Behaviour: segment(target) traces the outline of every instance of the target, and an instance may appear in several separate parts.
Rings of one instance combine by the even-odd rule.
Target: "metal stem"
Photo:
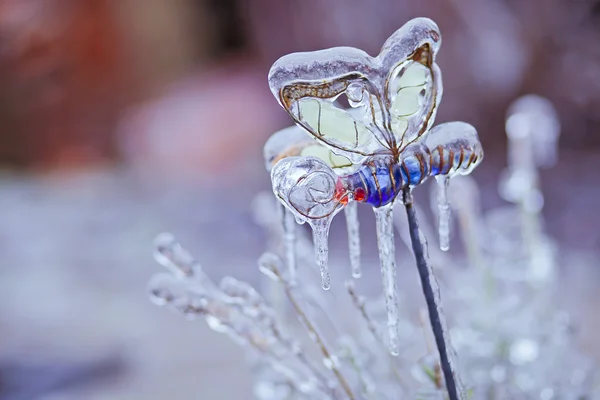
[[[427,306],[429,317],[440,359],[441,367],[444,375],[446,387],[449,396],[449,400],[460,400],[459,390],[454,372],[450,362],[448,343],[446,342],[443,317],[436,301],[435,292],[438,288],[434,288],[433,283],[435,279],[426,259],[423,246],[420,237],[420,233],[416,213],[412,201],[412,196],[409,188],[405,188],[403,194],[404,202],[407,213],[411,242],[421,283]]]

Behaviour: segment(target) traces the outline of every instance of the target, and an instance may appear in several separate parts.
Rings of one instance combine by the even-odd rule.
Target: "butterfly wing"
[[[332,168],[342,174],[342,169],[351,167],[352,163],[348,158],[334,154],[330,149],[309,137],[304,129],[296,125],[294,125],[276,132],[267,140],[263,150],[266,168],[269,172],[272,167],[281,159],[292,156],[301,156],[305,157],[310,156],[319,158]]]
[[[271,90],[278,101],[294,120],[299,125],[338,156],[347,157],[352,163],[361,163],[366,157],[383,152],[390,152],[391,146],[390,135],[383,130],[383,106],[381,93],[370,79],[375,71],[372,57],[360,50],[346,47],[339,47],[314,52],[290,54],[279,59],[272,67],[269,74],[269,83]],[[336,102],[341,96],[345,96],[352,109],[348,110]]]
[[[282,106],[298,124],[338,156],[344,156],[354,163],[360,163],[367,157],[383,153],[397,155],[402,148],[425,133],[432,125],[442,92],[441,73],[434,61],[441,42],[438,26],[428,18],[418,18],[410,21],[392,35],[385,43],[379,55],[374,58],[356,48],[340,47],[305,53],[293,53],[277,60],[269,72],[269,84],[272,92]],[[346,96],[351,109],[347,110],[335,103],[342,95]]]
[[[442,84],[441,73],[435,61],[436,55],[441,43],[441,37],[437,25],[428,18],[418,18],[410,21],[393,34],[386,42],[377,58],[382,70],[388,71],[383,87],[386,108],[386,119],[388,123],[388,130],[392,132],[399,150],[415,140],[427,132],[433,123],[442,94]]]

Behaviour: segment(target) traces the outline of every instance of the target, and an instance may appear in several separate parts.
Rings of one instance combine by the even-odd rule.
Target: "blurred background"
[[[0,332],[0,399],[199,399],[245,399],[250,384],[241,353],[227,338],[151,306],[144,291],[148,277],[158,269],[152,261],[152,238],[161,231],[173,231],[213,275],[233,274],[242,279],[256,280],[255,261],[265,247],[265,235],[252,219],[252,196],[270,185],[262,160],[262,144],[272,132],[291,123],[269,92],[266,77],[271,63],[286,53],[342,45],[356,46],[374,55],[388,36],[412,17],[427,16],[438,22],[444,38],[438,61],[444,76],[444,97],[436,121],[463,120],[477,126],[487,159],[475,174],[483,192],[485,209],[503,204],[497,193],[497,177],[506,162],[505,116],[508,105],[522,94],[535,93],[549,98],[558,110],[562,126],[559,163],[542,173],[547,231],[562,247],[565,260],[590,260],[582,263],[563,262],[565,292],[573,309],[582,315],[582,343],[591,352],[600,347],[586,333],[600,326],[592,306],[599,287],[600,214],[596,210],[600,197],[600,2],[593,0],[381,0],[377,2],[346,0],[0,0]]]

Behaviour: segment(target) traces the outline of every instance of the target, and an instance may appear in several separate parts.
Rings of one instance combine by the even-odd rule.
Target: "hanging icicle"
[[[393,202],[388,205],[374,209],[376,220],[377,240],[383,283],[387,312],[387,319],[389,338],[390,353],[397,356],[399,351],[398,320],[398,309],[396,283],[395,245],[394,241],[393,220]]]
[[[296,223],[294,214],[283,207],[282,212],[283,243],[284,245],[285,256],[288,272],[288,276],[291,284],[294,285],[297,279],[297,270],[296,247]]]
[[[450,205],[448,199],[448,189],[450,177],[439,174],[436,178],[438,189],[437,199],[438,211],[438,225],[439,243],[441,251],[448,251],[450,246],[449,242],[450,240]]]
[[[348,235],[348,239],[350,262],[352,274],[353,278],[360,278],[362,274],[360,257],[361,257],[359,222],[357,208],[357,203],[353,201],[349,202],[344,211],[345,213]]]

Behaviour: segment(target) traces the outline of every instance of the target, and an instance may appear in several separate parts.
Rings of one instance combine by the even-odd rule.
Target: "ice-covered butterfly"
[[[418,18],[410,21],[398,30],[385,42],[379,55],[373,58],[360,49],[340,47],[311,52],[289,54],[276,61],[269,72],[269,86],[280,105],[287,111],[305,136],[298,135],[299,129],[289,128],[275,134],[265,146],[265,155],[272,164],[271,175],[274,193],[299,222],[308,222],[313,229],[318,263],[321,268],[324,289],[330,286],[327,265],[327,237],[331,219],[350,202],[363,202],[374,206],[382,236],[391,219],[391,205],[401,191],[418,185],[431,176],[435,176],[445,187],[448,177],[454,174],[467,174],[484,158],[476,131],[471,125],[461,122],[444,123],[431,129],[442,94],[441,72],[434,60],[442,42],[437,24],[426,18]],[[440,207],[443,218],[449,210]],[[345,108],[344,97],[349,107]]]

